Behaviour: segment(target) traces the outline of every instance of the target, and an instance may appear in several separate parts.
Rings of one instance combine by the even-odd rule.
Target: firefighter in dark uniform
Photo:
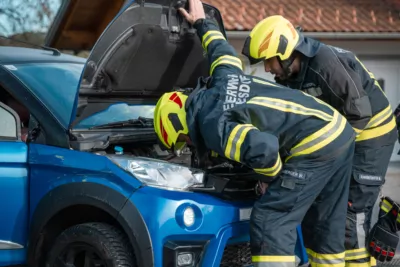
[[[357,135],[349,197],[346,230],[346,265],[365,267],[376,265],[376,261],[368,253],[368,239],[374,240],[381,237],[378,230],[374,229],[374,235],[369,236],[372,209],[379,196],[380,190],[385,181],[385,177],[396,139],[397,135],[395,120],[392,109],[386,96],[374,76],[353,53],[336,47],[330,46],[309,38],[304,37],[288,20],[278,15],[264,19],[256,25],[245,42],[242,53],[248,57],[251,65],[263,61],[266,72],[271,72],[278,83],[294,89],[298,89],[320,99],[329,104],[344,115],[353,128]],[[394,255],[393,246],[398,240],[396,234],[392,232],[380,243],[387,254]]]
[[[210,65],[210,78],[200,78],[197,87],[190,93],[176,91],[164,94],[157,103],[154,114],[155,131],[163,145],[170,150],[181,149],[186,142],[198,149],[206,148],[230,160],[241,163],[254,170],[256,178],[268,184],[266,192],[255,202],[250,221],[250,235],[253,266],[281,267],[295,267],[295,259],[296,227],[301,224],[304,217],[312,218],[313,223],[307,226],[315,232],[311,235],[305,237],[309,258],[313,266],[325,265],[335,267],[344,266],[344,244],[346,215],[351,168],[355,143],[355,133],[350,125],[341,114],[325,103],[300,91],[296,91],[268,81],[243,74],[242,64],[233,47],[227,42],[217,26],[211,20],[205,19],[202,3],[198,0],[189,0],[190,12],[180,9],[181,13],[195,28],[209,59]]]

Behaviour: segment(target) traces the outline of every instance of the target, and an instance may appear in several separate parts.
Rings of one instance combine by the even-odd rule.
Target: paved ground
[[[386,178],[386,182],[384,186],[383,187],[383,193],[389,196],[394,200],[398,202],[400,202],[400,162],[394,162],[396,163],[391,163],[388,170]]]
[[[383,187],[382,194],[387,195],[397,202],[400,203],[400,162],[394,162],[396,163],[391,163],[388,170],[386,178],[386,182],[384,186]],[[400,267],[400,244],[397,249],[396,256],[395,260],[392,263],[383,265],[379,264],[377,265],[384,267],[382,266]]]

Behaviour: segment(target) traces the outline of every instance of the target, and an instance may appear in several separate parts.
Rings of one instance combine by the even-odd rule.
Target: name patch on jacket
[[[243,75],[229,74],[227,83],[226,88],[226,93],[225,100],[223,106],[223,110],[225,111],[232,108],[236,105],[238,105],[246,103],[248,98],[250,95],[250,88],[251,80],[245,76]]]
[[[373,175],[363,174],[359,174],[359,179],[363,180],[374,181],[382,181],[382,177],[380,176]]]
[[[282,170],[282,173],[287,175],[298,179],[302,179],[302,180],[306,178],[306,173],[292,170],[291,170],[286,169]]]

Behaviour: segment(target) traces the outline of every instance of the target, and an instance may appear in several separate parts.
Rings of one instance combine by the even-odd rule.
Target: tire
[[[62,266],[77,267],[96,266],[101,267],[137,267],[130,243],[123,233],[116,228],[110,225],[102,223],[85,223],[70,227],[60,234],[55,241],[47,256],[46,267],[60,267]]]

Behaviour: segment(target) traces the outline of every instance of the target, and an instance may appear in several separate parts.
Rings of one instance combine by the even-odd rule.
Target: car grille
[[[247,241],[246,243],[243,243],[231,245],[226,246],[220,266],[221,267],[241,267],[249,265],[251,265],[251,256],[250,245]]]

